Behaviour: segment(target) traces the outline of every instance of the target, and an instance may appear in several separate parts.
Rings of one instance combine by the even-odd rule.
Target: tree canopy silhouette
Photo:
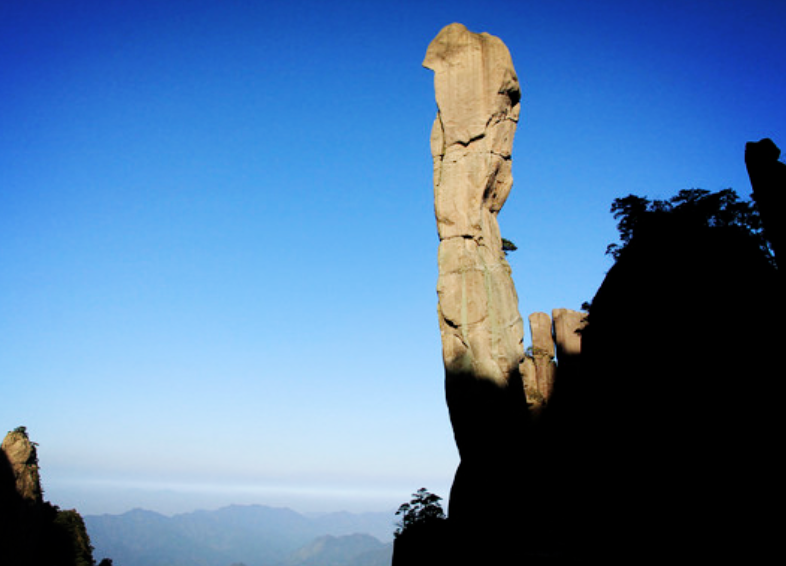
[[[677,195],[666,200],[653,200],[632,194],[613,200],[611,211],[618,224],[621,243],[613,243],[608,246],[606,253],[618,260],[631,241],[634,235],[652,230],[654,226],[662,227],[661,221],[667,220],[681,226],[721,228],[736,231],[753,241],[766,257],[772,262],[772,251],[763,233],[762,222],[758,210],[752,201],[741,200],[733,189],[725,189],[714,193],[706,190],[694,188],[680,191]]]
[[[397,524],[398,526],[394,533],[396,537],[413,528],[423,525],[427,525],[446,519],[445,514],[439,502],[443,499],[436,495],[431,493],[424,488],[420,488],[413,496],[413,499],[408,503],[402,504],[395,514],[403,516]]]

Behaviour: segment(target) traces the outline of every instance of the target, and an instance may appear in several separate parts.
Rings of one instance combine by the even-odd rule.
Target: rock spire
[[[433,71],[438,113],[432,129],[431,147],[434,164],[435,211],[440,242],[438,255],[439,277],[437,289],[444,361],[450,388],[452,378],[461,379],[465,376],[485,381],[499,388],[507,388],[512,376],[516,376],[523,356],[523,327],[510,269],[503,252],[497,217],[512,187],[511,148],[519,114],[520,88],[509,52],[501,40],[486,33],[472,33],[460,24],[451,24],[443,29],[429,45],[423,65]]]
[[[34,503],[42,503],[43,497],[41,486],[36,447],[35,443],[31,442],[24,428],[21,427],[13,431],[9,432],[0,445],[0,450],[6,457],[15,481],[16,492],[25,500]]]
[[[509,497],[504,506],[516,507],[514,492],[520,490],[520,478],[515,470],[521,466],[522,437],[527,410],[519,367],[524,357],[523,324],[511,272],[503,251],[497,217],[512,188],[511,149],[519,117],[521,92],[509,51],[500,39],[486,33],[476,34],[456,22],[444,28],[429,45],[423,65],[433,71],[438,113],[431,132],[431,150],[433,159],[435,211],[440,241],[438,255],[438,309],[446,377],[446,396],[461,463],[452,489],[449,510],[454,524],[475,516],[495,516],[486,528],[496,530],[506,521],[504,509],[492,509],[477,496],[492,484]],[[475,506],[486,506],[485,513]]]

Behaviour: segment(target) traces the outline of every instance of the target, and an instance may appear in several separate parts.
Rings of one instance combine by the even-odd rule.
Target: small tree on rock
[[[429,525],[447,519],[440,503],[442,498],[427,491],[426,488],[421,488],[413,495],[413,499],[408,503],[401,504],[395,515],[401,515],[401,520],[397,523],[397,527],[394,533],[395,538],[399,536],[410,529],[425,525]]]
[[[511,241],[505,238],[501,238],[502,244],[502,249],[506,257],[509,252],[515,251],[519,248]]]

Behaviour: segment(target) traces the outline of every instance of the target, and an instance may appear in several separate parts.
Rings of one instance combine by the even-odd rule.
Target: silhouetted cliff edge
[[[43,499],[38,463],[36,444],[30,440],[24,427],[19,427],[7,434],[0,448],[0,547],[2,551],[2,563],[7,566],[94,566],[95,562],[92,555],[92,547],[81,516],[74,510],[62,510]]]

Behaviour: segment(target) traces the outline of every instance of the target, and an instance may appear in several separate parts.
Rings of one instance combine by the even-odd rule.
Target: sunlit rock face
[[[7,434],[0,448],[4,452],[14,476],[16,484],[16,490],[19,495],[26,500],[35,503],[42,503],[42,493],[35,445],[29,439],[25,433],[17,431],[12,431]]]
[[[440,242],[439,249],[438,308],[446,376],[446,396],[461,461],[451,493],[449,513],[454,524],[467,520],[476,535],[483,528],[505,538],[503,531],[516,528],[507,515],[521,503],[523,492],[521,477],[523,437],[527,412],[519,366],[524,358],[522,319],[518,310],[518,299],[503,249],[497,217],[512,188],[511,147],[519,116],[520,85],[508,51],[501,40],[488,34],[474,34],[458,23],[445,27],[429,45],[423,65],[433,71],[438,112],[431,135],[434,176],[435,211]],[[492,486],[506,497],[492,498],[482,495]]]
[[[430,43],[423,65],[433,71],[438,113],[432,129],[431,147],[434,164],[435,210],[440,241],[438,292],[444,363],[449,374],[470,374],[505,388],[512,373],[517,373],[522,356],[523,327],[516,293],[502,246],[497,217],[512,187],[511,148],[519,114],[520,89],[509,52],[501,40],[486,33],[470,33],[462,24],[450,24]]]
[[[555,351],[552,333],[552,322],[548,314],[540,312],[531,314],[529,318],[532,340],[532,356],[526,358],[520,368],[529,409],[535,414],[540,414],[545,407],[553,390],[556,367],[554,360]]]

